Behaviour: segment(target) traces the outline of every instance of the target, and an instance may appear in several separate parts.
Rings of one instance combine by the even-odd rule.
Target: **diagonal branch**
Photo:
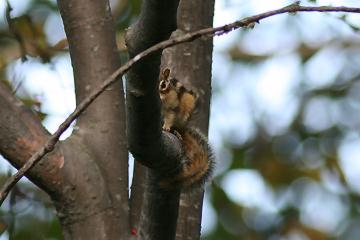
[[[117,81],[118,76],[122,75],[128,71],[133,65],[145,57],[154,52],[182,43],[192,41],[203,36],[208,36],[221,35],[223,34],[239,28],[251,26],[252,24],[257,23],[261,20],[272,16],[285,13],[304,12],[339,12],[360,13],[360,8],[355,8],[340,6],[342,7],[319,6],[321,7],[307,7],[296,4],[292,4],[283,8],[252,16],[229,24],[214,28],[207,28],[203,29],[161,42],[149,48],[138,54],[119,68],[112,74],[96,89],[92,91],[90,95],[81,102],[77,107],[59,127],[55,133],[48,139],[44,146],[39,149],[21,168],[17,173],[9,178],[3,186],[0,193],[0,203],[1,205],[11,189],[24,175],[28,171],[38,163],[42,157],[53,150],[61,135],[82,112],[104,91],[112,84]]]
[[[28,108],[19,100],[13,95],[10,88],[0,81],[0,152],[13,166],[18,167],[22,166],[30,156],[36,152],[46,142],[50,135],[42,125],[40,120],[37,115]],[[58,184],[53,184],[62,180],[58,170],[62,167],[64,157],[61,151],[58,149],[44,159],[47,164],[39,164],[32,172],[28,174],[29,179],[47,192],[58,192],[60,188]]]

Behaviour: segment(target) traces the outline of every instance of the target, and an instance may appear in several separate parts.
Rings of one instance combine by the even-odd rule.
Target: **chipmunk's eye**
[[[161,81],[160,84],[160,89],[166,89],[167,85],[166,81]]]

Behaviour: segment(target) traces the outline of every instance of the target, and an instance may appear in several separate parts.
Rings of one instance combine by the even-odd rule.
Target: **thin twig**
[[[256,15],[215,28],[206,28],[196,31],[184,34],[184,35],[161,42],[143,51],[128,61],[107,78],[99,88],[94,90],[88,97],[84,99],[59,127],[55,133],[50,137],[43,147],[40,148],[19,170],[19,171],[8,179],[3,186],[0,192],[0,207],[11,189],[24,175],[27,172],[47,154],[53,150],[61,135],[71,124],[93,101],[122,75],[128,71],[134,64],[150,54],[163,49],[185,42],[189,42],[204,36],[210,36],[221,35],[223,34],[239,28],[252,26],[261,20],[272,16],[284,13],[305,12],[341,12],[360,13],[360,8],[354,8],[341,6],[337,7],[324,6],[316,7],[310,7],[300,6],[298,2],[295,2],[294,4],[275,10]]]

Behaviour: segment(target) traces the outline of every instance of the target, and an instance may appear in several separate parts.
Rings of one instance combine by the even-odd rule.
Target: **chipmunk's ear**
[[[168,78],[170,74],[170,69],[169,68],[165,68],[162,72],[161,75],[161,79],[165,80],[168,79]]]

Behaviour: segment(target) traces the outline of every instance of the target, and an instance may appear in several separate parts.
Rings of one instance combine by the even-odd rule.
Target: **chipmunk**
[[[212,151],[205,136],[197,129],[189,126],[188,125],[189,120],[196,106],[197,94],[193,91],[187,89],[181,82],[174,78],[170,78],[170,70],[167,68],[160,73],[159,93],[162,106],[162,116],[164,121],[163,130],[171,132],[178,137],[182,144],[183,155],[181,167],[177,171],[176,173],[166,177],[159,183],[162,188],[169,188],[173,186],[188,187],[196,185],[198,183],[202,184],[210,177],[214,163]]]
[[[180,130],[186,127],[188,121],[190,116],[194,110],[197,98],[196,94],[192,91],[185,88],[177,79],[173,78],[169,79],[170,71],[167,67],[161,74],[160,79],[159,89],[160,97],[162,104],[162,113],[164,120],[163,130],[169,131],[174,130]]]

